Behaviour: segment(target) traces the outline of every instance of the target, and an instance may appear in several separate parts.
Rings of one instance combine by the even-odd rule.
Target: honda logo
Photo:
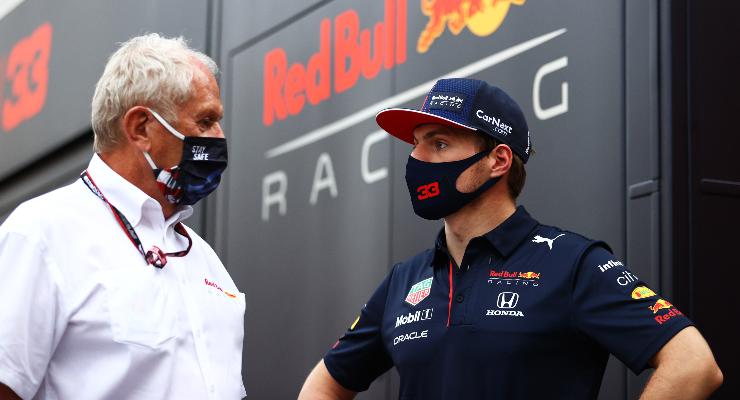
[[[518,293],[512,292],[500,292],[497,298],[497,307],[504,309],[510,309],[515,308],[518,302],[519,297]]]

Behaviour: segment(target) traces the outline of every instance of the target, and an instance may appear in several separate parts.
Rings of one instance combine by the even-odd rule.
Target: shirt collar
[[[530,234],[539,223],[529,215],[523,206],[518,206],[513,214],[495,228],[484,235],[483,235],[488,241],[504,258],[508,258]],[[438,234],[435,243],[435,250],[432,265],[439,265],[440,262],[446,262],[449,257],[449,253],[446,245],[445,232],[443,227]]]
[[[125,179],[108,166],[98,155],[94,154],[88,166],[87,171],[96,185],[110,203],[119,210],[134,227],[141,223],[142,217],[163,219],[163,212],[160,204],[137,187]],[[192,215],[193,211],[191,206],[182,206],[165,222],[167,226],[180,222]]]

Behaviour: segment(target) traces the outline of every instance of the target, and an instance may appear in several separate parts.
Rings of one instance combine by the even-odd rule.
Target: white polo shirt
[[[72,184],[21,204],[0,227],[0,380],[24,399],[239,399],[245,396],[241,373],[245,299],[210,246],[194,232],[187,228],[194,244],[186,257],[168,257],[168,264],[161,270],[148,264],[117,222],[108,206],[80,181]],[[193,214],[191,207],[183,207],[166,221],[158,203],[117,174],[95,154],[89,164],[88,172],[106,198],[123,213],[134,227],[145,249],[155,245],[169,253],[185,249],[188,241],[174,231],[174,225]]]

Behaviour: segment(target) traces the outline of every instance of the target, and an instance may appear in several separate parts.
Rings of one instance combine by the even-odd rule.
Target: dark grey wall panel
[[[319,37],[322,20],[330,21],[333,42],[335,16],[351,8],[357,11],[362,28],[384,19],[383,8],[370,3],[333,2],[257,41],[236,49],[221,48],[224,58],[227,116],[226,126],[229,132],[232,158],[227,175],[227,220],[218,221],[224,235],[226,260],[238,285],[246,293],[247,307],[244,375],[249,394],[255,398],[290,398],[296,396],[307,373],[355,318],[361,307],[389,269],[389,179],[366,183],[361,162],[366,148],[366,173],[385,168],[388,163],[390,141],[383,137],[378,142],[367,139],[378,129],[371,119],[360,121],[327,138],[272,157],[266,153],[298,136],[323,127],[391,94],[390,74],[382,70],[373,81],[360,78],[351,92],[335,93],[333,87],[329,98],[315,106],[306,101],[302,112],[282,119],[276,117],[270,125],[263,124],[265,55],[281,47],[287,60],[286,67],[299,63],[306,65],[313,54],[321,50]],[[252,8],[225,3],[224,15],[246,15]],[[380,381],[364,398],[381,398],[385,396],[386,386]],[[269,201],[283,188],[284,200]],[[283,10],[272,7],[271,15]]]
[[[92,155],[92,134],[84,138],[62,148],[52,155],[24,170],[22,174],[17,174],[0,184],[0,224],[21,202],[72,182],[79,177],[81,171],[87,166]]]
[[[261,35],[268,35],[280,27],[292,23],[316,8],[332,0],[282,0],[271,5],[267,2],[246,1],[240,0],[223,0],[218,2],[220,7],[219,11],[222,27],[220,32],[223,48],[232,51],[236,48],[254,40]]]
[[[662,288],[661,269],[661,215],[660,202],[662,193],[658,190],[661,178],[660,165],[659,131],[660,109],[658,32],[658,2],[625,2],[625,53],[624,57],[625,73],[625,109],[626,161],[625,165],[627,201],[627,238],[626,261],[633,272],[664,296],[671,298],[671,294]],[[627,398],[637,398],[652,372],[647,371],[637,376],[627,371]]]
[[[110,1],[73,0],[61,3],[38,0],[26,0],[0,21],[0,66],[2,70],[0,81],[0,102],[19,101],[12,85],[31,86],[24,92],[33,93],[39,84],[34,80],[29,81],[21,76],[11,79],[7,78],[6,71],[12,49],[39,26],[48,23],[51,27],[51,50],[48,65],[48,89],[42,109],[10,131],[0,133],[0,179],[89,130],[90,122],[90,101],[97,81],[109,56],[116,49],[116,43],[145,32],[161,32],[168,35],[183,35],[191,40],[192,45],[200,49],[205,49],[208,2],[183,2],[172,0],[115,2]],[[33,63],[24,63],[33,71],[42,67]]]

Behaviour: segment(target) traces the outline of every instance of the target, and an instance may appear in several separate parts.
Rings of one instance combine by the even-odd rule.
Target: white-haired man
[[[190,206],[216,189],[227,162],[226,142],[219,123],[224,113],[216,80],[217,66],[209,57],[190,48],[182,38],[171,39],[151,34],[127,40],[110,58],[98,83],[92,101],[92,125],[95,135],[94,156],[77,182],[19,205],[0,228],[0,345],[0,399],[28,398],[79,399],[232,399],[245,397],[241,374],[244,298],[210,246],[181,222],[193,213]]]

